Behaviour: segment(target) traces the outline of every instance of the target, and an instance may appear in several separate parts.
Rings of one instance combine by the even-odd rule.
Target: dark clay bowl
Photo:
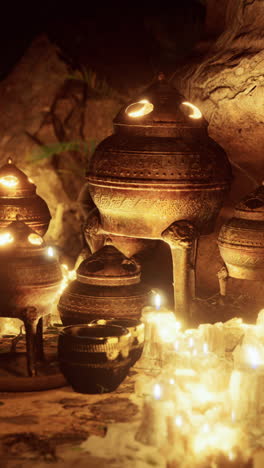
[[[121,319],[115,319],[113,318],[108,320],[100,319],[92,323],[102,324],[101,325],[105,324],[121,326],[122,327],[128,329],[131,334],[130,345],[130,349],[129,354],[132,362],[131,366],[133,366],[137,360],[141,357],[144,345],[144,324],[140,320],[134,319],[125,318]]]
[[[131,359],[129,355],[129,350],[131,338],[130,332],[126,329],[116,325],[108,324],[102,325],[94,324],[70,325],[60,331],[58,345],[58,355],[60,368],[66,379],[72,386],[75,391],[82,393],[101,393],[110,392],[116,389],[125,378],[131,366]]]

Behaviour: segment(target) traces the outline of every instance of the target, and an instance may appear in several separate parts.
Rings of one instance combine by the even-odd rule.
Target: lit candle
[[[173,402],[163,399],[163,387],[157,382],[153,387],[153,396],[145,399],[143,407],[142,418],[141,424],[136,435],[136,440],[144,444],[159,447],[163,447],[167,442],[168,434],[167,421],[167,417],[172,414],[174,410]]]
[[[237,347],[234,353],[235,357],[235,368],[231,375],[229,389],[233,411],[237,420],[243,419],[248,420],[253,419],[256,423],[263,404],[264,388],[264,362],[258,348],[248,345],[243,345]]]

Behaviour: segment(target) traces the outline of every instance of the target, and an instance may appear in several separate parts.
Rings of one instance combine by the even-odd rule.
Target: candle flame
[[[17,186],[19,182],[17,177],[12,175],[8,175],[0,178],[0,183],[6,187],[11,188],[13,188]]]
[[[4,246],[9,244],[13,242],[14,240],[14,238],[11,233],[7,232],[8,233],[4,233],[0,234],[0,246]]]
[[[52,248],[51,246],[47,248],[47,255],[50,257],[54,257],[55,253],[53,247]]]
[[[191,349],[194,345],[194,340],[192,336],[189,340],[189,343],[188,344]]]
[[[207,423],[205,423],[202,428],[202,432],[207,433],[209,432],[210,428],[209,424]]]
[[[156,294],[154,300],[155,306],[157,310],[159,310],[161,306],[161,298],[160,294]]]
[[[200,110],[196,106],[189,102],[184,102],[181,104],[187,107],[192,110],[192,113],[190,114],[189,115],[190,118],[195,119],[200,119],[202,116],[202,114]]]
[[[245,346],[245,350],[246,358],[247,363],[254,369],[255,369],[261,365],[263,364],[263,360],[258,349],[253,346],[247,345],[249,346]]]
[[[127,115],[134,118],[146,115],[153,111],[154,107],[147,99],[143,99],[138,102],[130,105],[129,105],[127,109],[126,110]]]
[[[30,235],[29,233],[28,240],[29,242],[34,245],[42,245],[43,243],[43,239],[38,234],[32,233]]]
[[[174,348],[177,353],[179,350],[179,343],[177,340],[174,344]]]
[[[162,389],[160,384],[155,384],[153,388],[153,395],[155,399],[159,400],[161,398],[162,394]]]
[[[175,418],[175,425],[178,427],[182,427],[183,423],[183,419],[181,415],[177,415]]]

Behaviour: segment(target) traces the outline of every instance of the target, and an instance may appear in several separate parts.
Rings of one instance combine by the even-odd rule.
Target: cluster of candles
[[[155,307],[143,308],[142,319],[145,324],[145,345],[142,357],[138,365],[142,371],[138,376],[136,384],[136,393],[143,397],[142,421],[136,436],[137,440],[145,444],[158,447],[166,456],[168,467],[215,467],[234,466],[239,467],[248,466],[252,448],[253,432],[261,427],[261,411],[264,406],[264,309],[259,313],[256,325],[243,324],[242,319],[235,318],[225,323],[203,324],[196,329],[181,330],[181,326],[173,313],[160,305],[160,298],[157,294]]]

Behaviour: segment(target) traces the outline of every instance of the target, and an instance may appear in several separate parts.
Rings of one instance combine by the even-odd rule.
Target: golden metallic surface
[[[218,243],[221,255],[225,263],[229,276],[234,278],[254,280],[264,280],[264,186],[261,186],[252,193],[247,196],[239,203],[235,209],[234,217],[230,219],[223,225],[219,234]]]
[[[99,144],[90,161],[87,172],[87,179],[91,196],[99,212],[100,221],[94,216],[89,220],[86,230],[86,238],[96,246],[96,235],[103,236],[115,237],[143,239],[163,239],[169,243],[172,253],[174,282],[175,312],[186,318],[190,311],[190,303],[195,294],[195,266],[198,235],[213,233],[215,221],[231,183],[231,166],[223,149],[208,136],[207,128],[208,124],[197,107],[185,99],[161,74],[158,80],[133,101],[124,107],[114,119],[114,133]],[[186,224],[183,235],[178,236],[182,227],[182,223],[188,223],[190,230],[199,233],[186,241]],[[147,107],[149,102],[152,106],[151,111]],[[137,113],[131,116],[129,111]]]
[[[125,378],[132,364],[131,358],[129,354],[131,337],[130,332],[122,327],[110,324],[101,325],[93,324],[78,325],[66,327],[60,332],[58,344],[58,357],[61,370],[68,381],[72,386],[74,390],[80,393],[99,393],[114,391]]]
[[[133,260],[127,258],[111,245],[107,245],[81,263],[77,271],[77,279],[71,282],[64,291],[59,301],[58,308],[63,324],[67,325],[90,322],[96,319],[124,318],[140,318],[142,308],[148,303],[150,291],[147,287],[140,282],[140,270],[138,264]]]
[[[149,88],[135,101],[139,102],[144,98],[154,105],[153,112],[132,119],[127,113],[127,106],[121,110],[114,121],[115,133],[100,143],[90,161],[87,176],[91,196],[100,213],[103,230],[113,234],[131,237],[159,239],[163,231],[173,222],[184,219],[193,223],[202,234],[207,234],[213,231],[215,221],[229,187],[231,179],[231,168],[225,153],[221,147],[208,136],[206,122],[203,117],[194,119],[184,113],[181,107],[185,99],[165,80],[160,80]]]
[[[16,220],[9,224],[7,228],[0,231],[0,238],[6,233],[10,234],[13,238],[12,242],[5,245],[0,245],[0,285],[1,307],[0,316],[19,318],[24,321],[27,339],[28,363],[28,371],[30,376],[34,373],[36,356],[43,359],[42,338],[42,317],[49,313],[54,298],[60,286],[62,275],[60,266],[56,258],[49,258],[46,254],[46,250],[44,242],[40,245],[30,243],[29,238],[32,234],[37,235],[30,227],[20,220]]]
[[[13,163],[11,158],[9,158],[6,164],[0,168],[0,227],[5,227],[11,222],[15,220],[17,215],[20,215],[22,220],[31,226],[34,231],[41,235],[45,234],[48,228],[51,217],[48,207],[45,201],[36,194],[36,187],[25,174]]]
[[[123,318],[124,319],[107,319],[109,320],[100,319],[93,322],[99,325],[105,325],[110,324],[120,326],[129,330],[131,337],[129,348],[129,354],[131,358],[132,365],[140,358],[143,350],[144,345],[145,333],[145,325],[139,320]]]

